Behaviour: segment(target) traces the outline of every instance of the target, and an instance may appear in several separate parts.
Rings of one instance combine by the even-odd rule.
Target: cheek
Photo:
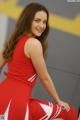
[[[44,25],[44,31],[46,29],[46,25]]]
[[[46,26],[45,24],[45,28],[46,30]]]
[[[36,33],[36,29],[34,28],[37,27],[33,25],[31,28],[31,33],[35,34]]]
[[[32,28],[33,32],[35,30],[37,25],[35,24],[33,24]]]
[[[35,28],[34,23],[31,28],[32,33],[33,32]]]

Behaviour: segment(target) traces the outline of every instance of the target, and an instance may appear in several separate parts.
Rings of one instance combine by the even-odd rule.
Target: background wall
[[[18,17],[25,5],[31,2],[38,2],[46,6],[48,9],[50,13],[50,18],[49,22],[50,26],[50,33],[48,37],[49,46],[48,49],[47,64],[48,70],[53,79],[54,82],[57,90],[60,96],[63,100],[67,101],[71,104],[78,108],[80,105],[80,2],[70,2],[66,0],[0,0],[0,48],[2,48],[5,40],[8,38],[12,31],[15,25],[16,19],[17,21]],[[38,80],[33,92],[33,97],[37,97],[41,99],[50,100],[52,101],[52,99],[45,90],[41,84],[39,80]],[[7,68],[6,65],[3,69],[2,74],[2,76],[0,76],[1,82],[4,78],[4,74],[3,71],[8,69]]]

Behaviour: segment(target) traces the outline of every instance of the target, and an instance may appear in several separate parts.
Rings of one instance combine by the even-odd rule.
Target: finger
[[[65,106],[61,106],[62,109],[65,109]]]
[[[70,107],[68,107],[68,111],[70,111]]]
[[[70,111],[70,107],[68,106],[65,107],[65,108],[67,112]]]
[[[60,107],[68,112],[70,109],[69,105],[64,105],[66,106],[62,106]]]

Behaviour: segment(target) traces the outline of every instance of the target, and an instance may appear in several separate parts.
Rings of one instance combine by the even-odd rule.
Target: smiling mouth
[[[43,31],[42,29],[40,30],[36,28],[36,30],[40,33],[44,32]]]
[[[40,33],[43,33],[43,30],[36,30]]]

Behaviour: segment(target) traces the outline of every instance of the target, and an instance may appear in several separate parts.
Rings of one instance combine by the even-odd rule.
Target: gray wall
[[[48,51],[47,62],[46,60],[48,70],[55,84],[57,90],[60,96],[63,100],[67,101],[71,104],[78,108],[79,105],[80,107],[80,101],[79,103],[80,97],[80,51],[80,31],[79,33],[80,27],[80,23],[79,21],[78,24],[78,30],[76,25],[76,27],[74,32],[73,33],[73,28],[70,28],[73,26],[69,26],[68,29],[69,30],[63,29],[62,27],[58,28],[59,27],[50,26],[50,33],[48,37],[48,41],[49,45],[48,47]],[[56,15],[60,18],[64,18],[63,25],[64,28],[66,27],[65,24],[66,21],[69,21],[67,23],[72,22],[71,25],[77,16],[79,16],[79,20],[80,22],[80,3],[78,2],[67,2],[67,0],[37,0],[37,2],[44,4],[48,9],[50,12],[50,14],[53,14],[53,19],[55,14]],[[1,29],[0,27],[0,47],[2,47],[3,43],[3,41],[7,38],[15,25],[15,20],[12,18],[6,15],[0,11],[0,21],[1,23],[5,23],[5,24],[4,28],[3,26],[1,27],[5,29]],[[42,99],[49,100],[53,101],[51,97],[49,95],[45,90],[41,84],[39,80],[38,80],[33,92],[33,97],[36,97]],[[20,1],[15,4],[18,6],[23,7],[28,3],[32,2],[36,2],[36,0],[18,0]],[[55,24],[55,21],[54,18],[52,22]],[[4,17],[4,21],[2,21],[3,19]],[[77,25],[75,22],[73,23]],[[1,78],[0,78],[1,80],[3,79]],[[69,31],[72,30],[71,32]]]

